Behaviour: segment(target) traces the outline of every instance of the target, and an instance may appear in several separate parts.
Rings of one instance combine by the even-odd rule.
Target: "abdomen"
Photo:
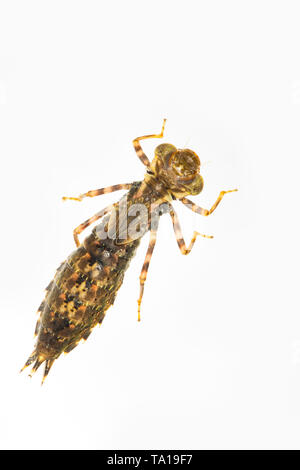
[[[113,303],[118,290],[123,282],[124,274],[140,242],[139,238],[124,245],[117,245],[115,240],[109,239],[101,240],[96,236],[97,226],[89,237],[85,239],[82,245],[67,258],[58,269],[53,280],[48,287],[45,298],[40,307],[40,317],[36,326],[37,341],[34,351],[24,366],[30,365],[34,360],[33,372],[46,360],[44,378],[48,373],[54,361],[63,352],[69,352],[75,347],[81,339],[87,339],[94,327],[103,321],[106,311]],[[106,217],[101,225],[107,223]]]

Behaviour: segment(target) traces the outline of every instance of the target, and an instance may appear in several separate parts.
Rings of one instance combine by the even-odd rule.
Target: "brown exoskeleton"
[[[141,237],[150,230],[150,241],[140,276],[140,293],[138,301],[138,320],[140,320],[140,309],[148,268],[155,245],[158,226],[159,216],[166,212],[170,213],[178,246],[182,254],[186,255],[190,253],[198,235],[208,238],[213,238],[195,231],[189,246],[185,244],[177,215],[172,206],[172,201],[178,199],[193,211],[205,216],[210,215],[216,208],[225,194],[236,190],[222,191],[210,210],[201,208],[189,200],[186,196],[199,194],[203,187],[203,179],[200,173],[200,161],[196,153],[188,149],[178,149],[173,145],[165,143],[156,147],[154,157],[151,163],[141,148],[140,141],[144,139],[163,137],[165,123],[164,119],[161,133],[139,137],[132,141],[137,155],[147,170],[143,181],[126,184],[121,184],[87,192],[77,197],[66,197],[62,198],[80,201],[84,198],[97,196],[119,190],[128,190],[127,194],[118,202],[105,208],[78,226],[74,231],[74,237],[77,248],[58,269],[53,280],[48,286],[45,298],[39,308],[39,319],[36,326],[35,334],[37,338],[35,348],[22,370],[33,363],[32,372],[36,371],[41,364],[45,362],[43,382],[53,364],[63,351],[67,353],[77,346],[81,338],[86,340],[95,326],[103,321],[106,311],[113,303],[118,290],[123,282],[124,274],[140,242]],[[82,231],[102,217],[102,220],[81,244],[78,237]]]

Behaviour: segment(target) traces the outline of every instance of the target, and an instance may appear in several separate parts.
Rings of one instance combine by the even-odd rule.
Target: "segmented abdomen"
[[[140,242],[139,238],[126,244],[118,244],[112,239],[100,240],[97,236],[97,226],[79,248],[70,255],[64,263],[59,267],[53,280],[47,288],[46,296],[40,307],[40,317],[36,326],[37,342],[33,353],[26,362],[25,367],[35,361],[33,372],[46,360],[44,378],[48,373],[54,361],[63,352],[69,352],[75,347],[81,339],[86,339],[97,324],[102,322],[106,311],[113,303],[117,292],[123,282],[124,274]],[[109,216],[104,218],[100,225],[104,227],[108,220]]]

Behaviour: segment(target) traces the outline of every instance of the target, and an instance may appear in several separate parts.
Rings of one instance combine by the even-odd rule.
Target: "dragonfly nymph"
[[[210,209],[204,209],[192,202],[186,197],[199,194],[203,188],[203,179],[200,173],[200,159],[194,151],[187,149],[177,149],[173,144],[163,143],[156,147],[153,160],[149,161],[140,144],[143,139],[163,138],[166,119],[160,133],[138,137],[133,140],[133,145],[138,157],[147,169],[143,181],[116,185],[87,192],[77,197],[63,197],[64,200],[81,201],[85,198],[98,196],[120,190],[127,190],[126,194],[117,202],[105,208],[75,228],[74,237],[77,249],[59,266],[53,280],[47,287],[45,298],[38,310],[39,316],[35,331],[36,341],[35,348],[22,369],[33,364],[31,373],[35,372],[41,364],[45,363],[43,382],[55,360],[63,353],[67,353],[76,347],[80,340],[86,340],[95,326],[102,323],[107,309],[113,304],[118,290],[123,282],[124,274],[129,265],[144,234],[150,231],[150,239],[145,259],[140,276],[140,292],[138,302],[138,320],[140,320],[140,311],[146,277],[156,241],[159,219],[162,214],[168,213],[171,218],[178,246],[183,256],[190,253],[198,236],[213,238],[195,231],[189,245],[184,242],[178,217],[172,205],[172,200],[178,200],[191,210],[203,216],[208,216],[215,210],[224,195],[237,190],[221,191],[216,201]],[[98,219],[102,220],[85,239],[81,244],[78,235]]]

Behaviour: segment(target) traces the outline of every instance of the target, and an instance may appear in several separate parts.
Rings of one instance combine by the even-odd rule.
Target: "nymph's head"
[[[200,160],[197,154],[191,150],[187,149],[178,149],[171,144],[164,143],[156,147],[155,152],[155,157],[151,163],[150,170],[154,173],[155,177],[161,181],[174,197],[179,198],[189,195],[196,195],[201,192],[204,184],[202,176],[200,174]]]

